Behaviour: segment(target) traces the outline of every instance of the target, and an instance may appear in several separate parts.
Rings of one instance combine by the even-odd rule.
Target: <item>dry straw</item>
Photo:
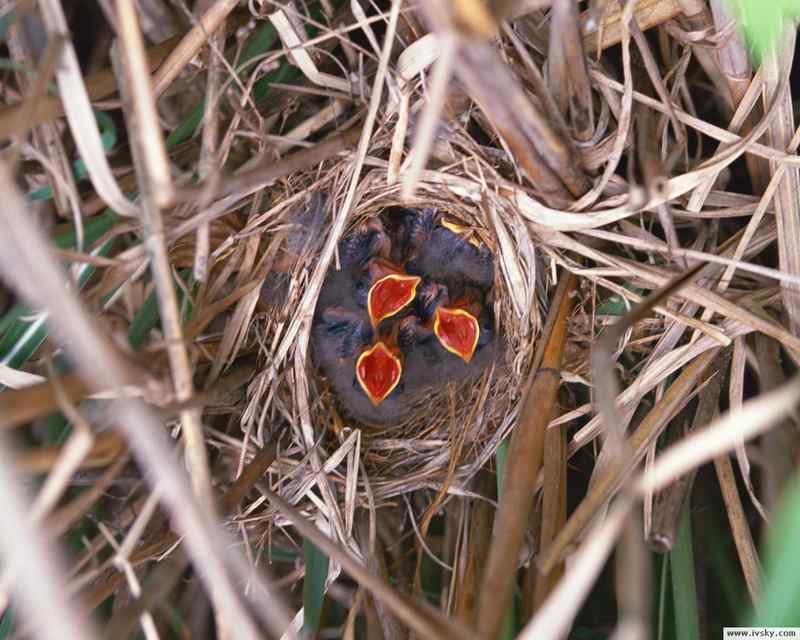
[[[50,316],[53,338],[38,360],[63,347],[80,369],[50,385],[47,365],[20,372],[0,363],[2,384],[33,387],[0,394],[0,428],[13,429],[58,409],[76,425],[67,443],[26,453],[4,468],[0,486],[12,499],[3,513],[25,524],[0,536],[0,552],[30,552],[32,573],[19,582],[22,610],[33,611],[35,583],[42,585],[63,626],[72,626],[67,588],[95,607],[126,584],[138,592],[136,569],[162,558],[152,594],[171,589],[190,561],[212,598],[219,637],[260,637],[253,613],[277,637],[293,615],[266,573],[251,570],[273,546],[294,544],[300,535],[320,542],[332,559],[330,580],[345,570],[378,600],[370,605],[388,626],[402,622],[426,637],[465,637],[461,623],[480,619],[487,638],[499,627],[523,558],[525,638],[566,634],[616,543],[634,566],[639,549],[624,532],[640,525],[630,510],[642,507],[646,535],[661,508],[657,491],[712,459],[750,595],[759,593],[759,565],[747,516],[756,506],[768,515],[792,459],[774,436],[796,405],[798,379],[786,380],[780,354],[800,364],[797,202],[799,130],[792,130],[791,46],[754,72],[721,1],[651,0],[594,3],[579,15],[574,0],[522,0],[510,2],[387,3],[385,12],[355,1],[336,11],[321,1],[330,25],[307,37],[302,25],[321,26],[290,3],[249,3],[277,33],[276,44],[239,74],[231,67],[255,21],[229,0],[207,3],[186,34],[145,50],[131,3],[118,2],[119,64],[83,77],[69,39],[57,37],[40,62],[38,82],[18,81],[20,105],[0,109],[0,136],[32,139],[16,146],[29,187],[55,184],[55,215],[71,216],[79,246],[56,253],[37,228],[4,156],[0,175],[11,224],[0,227],[0,263],[6,283]],[[434,207],[471,228],[495,256],[494,312],[502,345],[496,364],[469,384],[451,384],[420,400],[404,422],[380,430],[355,423],[342,412],[310,349],[311,321],[324,277],[337,264],[336,244],[361,223],[395,206]],[[377,530],[398,516],[440,567],[452,568],[445,617],[392,590]],[[48,561],[48,540],[34,535],[26,547],[25,499],[51,531],[64,532],[118,484],[132,488],[68,570]],[[520,450],[544,464],[509,455],[513,490],[528,510],[501,496],[494,538],[489,500],[496,482],[483,475],[502,440],[521,427],[537,427]],[[614,336],[590,368],[588,355],[600,333],[649,292],[663,290],[689,267],[695,276]],[[201,135],[165,153],[161,123],[204,99],[209,102]],[[162,324],[142,338],[144,356],[113,346],[107,336],[131,325],[153,292]],[[109,161],[91,109],[124,106],[128,146]],[[81,194],[68,173],[71,161],[51,120],[62,117],[86,166],[94,195]],[[579,452],[592,463],[590,487],[567,515],[568,460]],[[272,83],[268,100],[256,104],[255,82],[287,60],[298,70],[297,83]],[[82,292],[63,286],[57,265],[64,260],[100,269]],[[152,633],[146,598],[115,612],[108,636],[140,619]],[[107,204],[123,215],[91,246],[84,245],[84,228]],[[765,490],[752,483],[749,440],[760,436],[768,449]],[[695,404],[694,432],[659,453],[655,444]],[[102,470],[79,498],[59,504],[75,468]],[[67,32],[60,2],[39,0],[45,26]],[[49,474],[37,499],[22,492],[17,472]],[[435,549],[427,530],[434,512],[444,513],[449,536]],[[632,598],[617,633],[646,619],[646,606]],[[244,552],[240,556],[211,504],[212,492]],[[551,390],[548,414],[535,416],[539,400],[527,390]],[[749,174],[753,196],[730,182],[733,171]],[[181,473],[171,447],[182,442],[190,478]],[[697,107],[709,85],[722,97],[707,110]],[[105,535],[112,525],[127,535],[117,549]],[[9,51],[19,62],[24,53],[11,26]],[[571,384],[546,431],[562,380]],[[758,379],[761,398],[749,398],[747,371]],[[560,336],[546,357],[540,336]],[[566,272],[555,305],[547,309],[553,287]],[[300,579],[302,568],[279,577],[288,586]],[[51,75],[62,99],[44,94]],[[562,320],[551,335],[545,312]],[[0,602],[7,602],[9,574],[3,577]],[[686,497],[673,485],[673,508]],[[176,272],[195,274],[191,288]],[[620,388],[604,383],[614,371]],[[732,411],[715,418],[720,402]]]

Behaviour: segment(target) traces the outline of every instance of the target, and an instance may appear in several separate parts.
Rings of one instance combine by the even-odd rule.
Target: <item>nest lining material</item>
[[[421,182],[414,202],[400,202],[398,185],[387,185],[386,170],[370,170],[360,181],[351,215],[343,234],[390,207],[432,207],[472,228],[495,255],[495,319],[503,339],[496,364],[468,384],[450,384],[417,401],[409,416],[397,425],[379,428],[359,424],[341,412],[326,380],[317,369],[310,350],[311,320],[320,288],[330,265],[321,263],[328,243],[338,244],[340,238],[330,233],[333,217],[342,205],[348,172],[342,170],[343,161],[321,181],[317,173],[306,182],[306,195],[282,211],[281,223],[289,240],[300,228],[302,249],[297,257],[285,295],[270,308],[259,339],[266,369],[251,383],[248,406],[242,422],[245,433],[261,442],[280,437],[281,457],[290,471],[280,492],[298,503],[314,484],[314,467],[328,471],[328,482],[343,485],[339,496],[357,497],[362,505],[368,499],[378,505],[393,497],[422,488],[457,491],[487,462],[514,424],[519,406],[521,385],[526,376],[540,322],[539,294],[534,245],[518,214],[493,202],[481,206],[457,196],[438,183]],[[317,224],[309,219],[308,206],[321,203],[318,193],[326,194]]]

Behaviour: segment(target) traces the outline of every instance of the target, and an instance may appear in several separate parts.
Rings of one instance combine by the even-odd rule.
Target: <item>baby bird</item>
[[[383,211],[381,218],[384,228],[391,241],[391,260],[398,264],[404,264],[408,253],[409,239],[412,225],[416,225],[416,219],[420,214],[419,210],[399,207],[394,207]]]
[[[334,391],[348,414],[365,424],[384,425],[397,422],[407,415],[410,409],[403,379],[403,357],[391,333],[375,341],[376,334],[364,314],[341,307],[329,307],[319,314],[312,331],[312,338],[318,363],[329,378]]]
[[[371,260],[378,258],[388,259],[391,248],[391,242],[380,221],[373,219],[358,228],[349,236],[341,241],[338,248],[339,252],[340,268],[331,267],[321,290],[317,305],[319,311],[338,305],[354,311],[366,307],[361,301],[364,284],[364,272]]]
[[[461,232],[462,227],[448,222],[433,209],[424,209],[420,211],[408,210],[399,234],[393,242],[405,246],[405,268],[408,273],[423,275],[449,286],[457,282],[466,282],[487,291],[492,287],[494,279],[493,257],[488,248],[476,241],[472,241],[466,234]]]
[[[476,351],[488,344],[494,339],[493,316],[489,299],[477,288],[462,284],[455,284],[452,290],[445,286],[432,281],[426,281],[420,288],[416,307],[420,320],[432,330],[444,349],[460,357],[464,362],[469,363]]]
[[[398,332],[398,345],[405,355],[404,374],[410,391],[441,385],[442,381],[462,379],[477,374],[488,366],[495,359],[496,347],[492,313],[479,291],[473,288],[465,290],[460,297],[451,301],[446,287],[429,281],[420,286],[417,304],[417,314],[407,316],[400,321]]]
[[[355,360],[373,341],[374,333],[368,322],[359,313],[340,306],[333,306],[319,311],[313,325],[312,332],[312,338],[318,362],[326,372],[336,369],[344,369],[348,368],[354,371]]]

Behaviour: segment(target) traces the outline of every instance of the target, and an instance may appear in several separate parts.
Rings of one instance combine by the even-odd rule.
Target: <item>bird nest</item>
[[[250,385],[248,406],[242,423],[246,433],[263,442],[271,440],[279,444],[279,464],[272,466],[283,493],[297,502],[307,497],[322,468],[335,489],[322,491],[324,497],[350,509],[368,502],[377,506],[393,497],[422,488],[443,492],[464,490],[469,479],[488,461],[513,425],[519,410],[521,386],[528,373],[534,341],[540,326],[540,296],[544,295],[532,237],[506,204],[466,199],[441,182],[441,176],[451,176],[462,191],[472,183],[476,193],[482,189],[469,176],[456,170],[436,173],[440,179],[420,182],[413,200],[400,202],[400,186],[389,182],[385,168],[372,168],[362,173],[347,220],[339,220],[353,168],[350,160],[341,160],[324,175],[310,174],[294,182],[296,188],[280,197],[285,204],[273,219],[268,250],[286,270],[263,296],[267,309],[259,323],[261,352],[264,368]],[[335,268],[338,242],[359,226],[395,207],[431,207],[469,228],[494,256],[493,306],[498,344],[495,361],[476,377],[439,386],[415,400],[409,413],[396,423],[378,427],[360,423],[343,411],[326,377],[319,369],[311,347],[312,319],[319,293],[329,268]]]

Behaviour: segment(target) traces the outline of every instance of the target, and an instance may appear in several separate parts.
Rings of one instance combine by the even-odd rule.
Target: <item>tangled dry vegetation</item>
[[[800,458],[796,419],[800,349],[800,176],[793,108],[794,32],[754,70],[724,0],[353,2],[196,1],[3,2],[2,167],[0,370],[0,484],[4,514],[0,637],[81,638],[195,638],[324,637],[524,638],[599,637],[707,637],[737,622],[752,602],[770,602],[758,551]],[[454,384],[423,400],[404,423],[377,430],[354,422],[341,412],[309,348],[312,315],[339,240],[355,226],[393,206],[435,206],[471,229],[495,254],[495,314],[504,345],[498,361],[473,385]],[[727,597],[707,586],[725,574]]]

